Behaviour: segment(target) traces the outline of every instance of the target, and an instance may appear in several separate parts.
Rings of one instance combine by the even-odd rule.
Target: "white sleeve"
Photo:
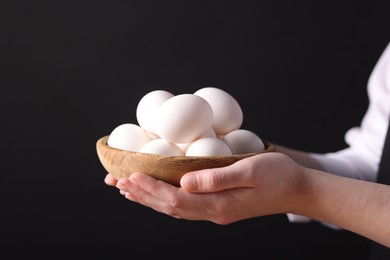
[[[323,154],[315,153],[309,154],[320,163],[327,172],[346,177],[370,181],[376,181],[377,173],[384,143],[387,127],[388,129],[390,110],[390,43],[384,51],[377,63],[368,81],[368,90],[369,104],[368,109],[361,122],[360,126],[352,128],[346,132],[345,139],[348,147],[342,150]],[[297,222],[304,223],[312,220],[306,217],[288,213],[287,216],[290,222]],[[338,227],[325,223],[322,224],[337,229]]]

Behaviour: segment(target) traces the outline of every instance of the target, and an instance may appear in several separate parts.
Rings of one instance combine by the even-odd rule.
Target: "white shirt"
[[[376,181],[377,174],[386,134],[390,118],[390,42],[382,54],[369,77],[367,89],[368,90],[369,106],[361,122],[360,126],[354,127],[348,130],[345,135],[345,140],[348,146],[346,149],[324,154],[312,153],[310,155],[319,161],[327,172],[342,176],[371,181]],[[292,222],[307,222],[312,219],[306,217],[292,214],[287,214],[288,219]],[[333,228],[337,227],[323,223]]]

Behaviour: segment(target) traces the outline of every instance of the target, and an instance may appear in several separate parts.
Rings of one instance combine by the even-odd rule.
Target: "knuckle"
[[[217,189],[217,188],[222,186],[224,181],[220,174],[218,174],[218,172],[214,170],[212,170],[209,172],[208,179],[208,184],[209,188],[213,189]]]
[[[177,210],[174,208],[168,205],[162,208],[162,212],[166,214],[167,215],[172,216],[176,216],[177,214]]]

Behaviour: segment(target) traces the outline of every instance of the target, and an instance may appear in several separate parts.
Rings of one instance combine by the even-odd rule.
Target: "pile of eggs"
[[[265,148],[262,140],[254,133],[248,130],[240,128],[243,122],[243,112],[238,102],[227,92],[217,87],[204,87],[191,94],[180,94],[176,95],[164,90],[158,90],[152,91],[143,96],[137,105],[136,116],[138,124],[126,123],[117,126],[108,137],[107,145],[114,148],[135,152],[173,156],[200,156],[231,155],[262,152]]]

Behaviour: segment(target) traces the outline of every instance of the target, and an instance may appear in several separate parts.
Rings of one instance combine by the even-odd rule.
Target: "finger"
[[[147,175],[139,173],[135,173],[130,176],[131,183],[132,182],[139,185],[143,190],[157,198],[164,201],[172,207],[177,208],[189,209],[194,210],[202,210],[205,208],[210,208],[214,206],[217,201],[212,194],[201,194],[191,193],[180,188],[172,185],[163,181],[157,180]]]
[[[126,198],[130,200],[151,208],[158,212],[166,214],[176,218],[185,218],[195,220],[191,213],[182,210],[171,206],[170,204],[163,200],[157,197],[141,188],[137,183],[133,183],[130,179],[122,179],[118,181],[117,187],[124,193]],[[147,184],[142,185],[147,187]]]
[[[108,173],[105,177],[104,181],[107,185],[112,186],[116,186],[117,182],[117,181],[112,175]]]
[[[217,205],[216,200],[211,198],[215,195],[197,194],[189,193],[180,188],[171,185],[162,181],[157,180],[147,175],[137,173],[132,175],[126,183],[126,197],[132,200],[142,204],[162,213],[178,218],[183,218],[193,220],[207,220],[214,221],[214,216],[213,211],[207,209],[213,209]]]
[[[247,182],[245,177],[246,171],[242,168],[246,165],[242,164],[235,163],[235,164],[229,166],[217,168],[201,170],[197,171],[190,172],[184,175],[181,179],[180,184],[182,188],[188,191],[205,193],[214,192],[220,191],[232,188],[243,187],[248,187]]]
[[[134,202],[140,203],[142,204],[139,198],[140,197],[145,196],[143,195],[144,191],[143,190],[139,188],[139,186],[133,183],[127,178],[123,178],[119,180],[116,186],[120,191],[120,193],[126,197],[128,199]]]

